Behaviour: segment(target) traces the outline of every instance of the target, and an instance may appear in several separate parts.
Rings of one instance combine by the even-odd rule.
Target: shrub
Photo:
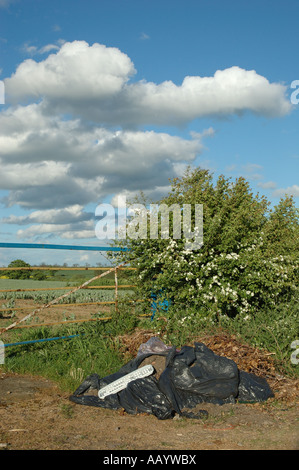
[[[214,185],[212,176],[208,171],[198,168],[193,171],[189,168],[181,179],[176,178],[171,183],[171,191],[160,203],[171,204],[203,204],[203,223],[204,243],[201,249],[192,251],[185,248],[186,238],[176,239],[171,238],[163,239],[160,232],[159,239],[138,239],[128,238],[122,242],[130,248],[130,252],[123,252],[120,256],[137,268],[135,281],[138,286],[138,295],[148,299],[153,291],[162,298],[167,297],[176,306],[184,306],[187,310],[203,316],[207,314],[218,317],[225,315],[232,317],[240,315],[246,318],[261,309],[269,311],[284,300],[297,295],[296,281],[298,274],[298,212],[291,197],[286,196],[272,209],[264,196],[254,195],[244,178],[238,178],[233,182],[221,175]]]
[[[6,277],[10,279],[29,279],[32,272],[29,268],[25,270],[13,270],[5,272]],[[18,259],[13,261],[7,266],[10,268],[15,268],[22,267],[31,268],[30,264],[29,264],[24,261],[20,259]]]

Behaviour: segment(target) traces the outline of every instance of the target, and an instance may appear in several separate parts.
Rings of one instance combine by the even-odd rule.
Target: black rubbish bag
[[[238,393],[238,401],[242,403],[243,402],[259,402],[266,401],[269,397],[273,397],[274,395],[270,387],[265,379],[254,374],[240,371],[240,379]]]
[[[102,378],[95,374],[88,376],[84,381],[70,397],[70,401],[83,405],[114,409],[123,409],[129,414],[144,413],[152,414],[161,420],[171,418],[176,414],[187,417],[199,419],[207,415],[207,411],[200,409],[200,403],[210,403],[221,405],[228,403],[265,401],[274,395],[266,380],[238,369],[237,365],[233,360],[217,355],[210,349],[202,343],[194,343],[194,347],[185,346],[179,350],[174,347],[165,346],[158,338],[152,338],[140,348],[136,357],[126,364],[117,372]],[[97,392],[107,385],[135,370],[142,366],[145,360],[162,355],[165,359],[165,366],[158,378],[155,368],[152,375],[134,380],[128,383],[124,389],[101,399],[97,396]],[[96,395],[89,394],[92,390]]]

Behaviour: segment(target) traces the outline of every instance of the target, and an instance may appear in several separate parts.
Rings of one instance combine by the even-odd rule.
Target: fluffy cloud
[[[93,238],[95,237],[94,224],[91,220],[89,223],[85,223],[77,227],[73,224],[58,225],[54,224],[46,224],[34,225],[30,226],[26,229],[22,229],[18,230],[17,234],[19,238],[26,239],[31,239],[37,237],[41,237],[50,235],[60,236],[61,238],[70,239]]]
[[[272,189],[272,190],[276,188],[277,186],[277,184],[276,183],[272,181],[267,181],[269,182],[262,182],[258,183],[258,186],[264,189]]]
[[[11,191],[4,201],[9,206],[17,204],[25,208],[41,208],[45,209],[69,207],[69,205],[95,203],[105,196],[125,189],[137,191],[148,189],[155,190],[156,186],[163,185],[168,178],[176,175],[179,162],[192,162],[201,153],[203,134],[194,134],[189,140],[163,133],[122,130],[115,131],[95,126],[87,126],[79,120],[65,120],[60,117],[43,115],[42,103],[8,109],[0,115],[0,162],[1,166],[0,181],[1,188]],[[212,135],[210,129],[206,135]]]
[[[63,225],[72,223],[76,223],[88,221],[93,217],[93,214],[85,212],[83,206],[78,205],[74,205],[67,208],[59,209],[52,209],[40,211],[34,211],[27,215],[23,216],[19,216],[11,215],[9,217],[1,219],[3,223],[11,224],[26,225],[35,223],[48,224],[54,224]]]
[[[50,113],[68,113],[105,124],[128,126],[134,126],[142,124],[175,125],[189,122],[197,118],[209,116],[238,115],[248,111],[263,116],[282,116],[290,111],[291,105],[285,96],[286,88],[279,83],[271,83],[253,70],[247,71],[236,66],[223,70],[218,70],[212,77],[186,76],[181,85],[176,85],[171,80],[158,84],[144,81],[128,82],[135,72],[134,65],[128,56],[116,48],[110,48],[96,43],[91,46],[83,41],[75,41],[71,43],[64,43],[57,53],[49,55],[45,60],[38,62],[31,59],[25,60],[11,77],[5,80],[7,100],[11,102],[32,99],[44,99],[44,111]]]
[[[30,45],[29,43],[25,43],[22,48],[22,51],[25,53],[32,55],[41,54],[45,54],[51,51],[56,50],[56,51],[60,49],[60,47],[56,44],[48,44],[40,48],[34,45]]]
[[[264,116],[282,116],[290,111],[290,104],[285,95],[285,86],[271,82],[254,72],[235,67],[217,71],[210,77],[186,77],[180,86],[168,81],[159,84],[143,81],[133,81],[135,68],[130,58],[118,49],[98,44],[89,45],[86,41],[73,41],[34,49],[34,53],[51,53],[43,60],[37,61],[30,58],[21,63],[11,77],[5,79],[6,102],[9,106],[0,113],[0,186],[9,192],[2,202],[11,207],[17,205],[26,210],[33,210],[32,214],[2,219],[7,224],[31,225],[19,231],[18,235],[23,238],[45,236],[51,232],[68,239],[94,236],[92,215],[83,210],[88,203],[99,204],[103,199],[116,194],[133,194],[142,190],[153,197],[160,196],[167,190],[168,179],[181,174],[186,163],[192,163],[203,151],[203,139],[213,136],[215,130],[211,128],[201,133],[191,132],[186,139],[163,132],[141,130],[144,125],[178,125],[187,124],[198,118],[209,116],[220,117],[248,112]]]
[[[12,101],[17,101],[29,98],[39,99],[46,96],[47,100],[60,101],[62,105],[68,103],[92,103],[94,99],[104,99],[115,96],[135,71],[134,67],[128,56],[116,48],[110,48],[96,43],[90,46],[85,41],[75,41],[71,43],[64,43],[56,54],[49,55],[45,60],[37,62],[32,59],[28,59],[21,63],[14,74],[5,81],[7,94]]]
[[[297,197],[299,197],[299,185],[292,185],[292,186],[285,188],[280,188],[276,189],[273,193],[273,196],[278,197],[283,197],[286,195]]]
[[[10,215],[9,217],[3,218],[1,222],[5,224],[11,224],[24,226],[29,225],[28,228],[18,230],[17,234],[19,238],[29,239],[46,235],[46,236],[55,234],[63,238],[72,239],[85,238],[94,237],[94,213],[90,213],[85,211],[83,206],[77,205],[76,205],[65,208],[34,211],[28,215],[20,216]]]

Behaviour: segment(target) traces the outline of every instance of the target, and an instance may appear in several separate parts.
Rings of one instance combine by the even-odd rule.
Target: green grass
[[[66,287],[69,283],[64,281],[49,280],[45,280],[41,281],[29,279],[20,280],[10,279],[0,279],[0,289],[24,289],[47,288],[52,288],[54,289],[60,287]]]
[[[96,373],[102,377],[117,371],[128,360],[128,356],[123,355],[118,338],[119,335],[133,332],[136,327],[150,329],[158,336],[162,331],[166,336],[162,337],[166,344],[180,347],[187,343],[197,336],[202,336],[207,333],[216,334],[220,331],[235,335],[246,343],[255,346],[273,353],[278,372],[284,375],[297,378],[299,374],[299,365],[292,364],[290,358],[293,351],[290,346],[293,340],[299,339],[298,320],[298,304],[294,298],[290,302],[278,306],[271,311],[265,312],[261,311],[246,320],[240,317],[232,318],[223,316],[219,319],[212,318],[205,312],[190,312],[187,308],[178,310],[172,309],[166,314],[168,321],[160,320],[157,313],[153,322],[145,318],[141,320],[138,315],[142,312],[140,303],[136,308],[134,313],[128,304],[120,303],[120,313],[112,313],[112,319],[110,320],[50,327],[41,327],[33,329],[13,330],[5,334],[5,343],[79,334],[77,338],[17,346],[6,348],[4,369],[10,371],[44,376],[57,382],[61,388],[69,392],[74,391],[77,387],[89,374]]]
[[[5,360],[4,369],[19,373],[30,373],[34,375],[41,375],[57,382],[63,390],[73,391],[89,374],[96,373],[103,377],[116,371],[124,364],[124,358],[121,352],[117,336],[134,329],[136,325],[136,317],[125,318],[121,315],[112,314],[113,320],[109,321],[101,321],[53,328],[41,327],[35,329],[15,330],[9,336],[9,343],[62,336],[80,335],[74,338],[7,347],[5,351]]]
[[[206,334],[216,334],[219,332],[225,332],[236,335],[239,339],[245,343],[272,353],[278,372],[293,377],[299,377],[299,365],[291,363],[291,354],[295,351],[291,347],[292,342],[299,339],[299,304],[297,299],[293,298],[288,302],[278,305],[270,311],[265,311],[261,310],[246,318],[239,316],[233,318],[223,315],[219,318],[209,314],[209,312],[201,312],[189,310],[186,308],[172,308],[167,315],[169,317],[167,325],[163,319],[155,321],[157,331],[165,331],[167,340],[171,344],[181,347],[188,342],[194,337]],[[166,314],[160,314],[162,319]]]
[[[74,284],[79,285],[96,276],[102,274],[106,271],[101,269],[102,270],[96,269],[80,270],[60,270],[56,271],[52,277],[49,277],[49,280],[53,280],[70,283]],[[91,285],[114,285],[115,281],[115,276],[113,272],[93,282]],[[132,277],[132,273],[129,271],[118,271],[118,283],[132,283],[128,281]],[[111,269],[107,266],[107,270]]]
[[[255,316],[246,321],[243,319],[238,318],[231,320],[227,319],[222,323],[223,327],[229,328],[231,332],[237,334],[246,342],[254,346],[273,353],[278,371],[291,376],[299,377],[299,365],[292,364],[291,359],[291,355],[294,350],[290,347],[292,342],[299,339],[299,305],[297,299],[292,299],[290,302],[278,305],[270,311],[264,312],[262,311],[256,312]]]

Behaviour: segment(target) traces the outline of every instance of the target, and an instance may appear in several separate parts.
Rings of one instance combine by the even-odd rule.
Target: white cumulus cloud
[[[276,189],[273,193],[273,196],[278,197],[283,197],[286,195],[290,196],[299,197],[299,185],[293,184],[295,185],[290,186],[286,188],[280,188]]]
[[[135,66],[129,56],[117,48],[96,43],[89,45],[86,41],[60,42],[39,47],[26,44],[27,52],[39,55],[38,60],[31,58],[24,60],[12,75],[4,80],[6,96],[6,108],[0,112],[0,186],[8,192],[1,202],[9,207],[18,206],[32,212],[23,216],[11,216],[1,221],[7,224],[17,224],[23,227],[18,233],[20,238],[43,237],[54,232],[63,238],[92,237],[94,233],[92,215],[84,209],[87,204],[97,204],[107,197],[119,194],[132,196],[142,190],[146,195],[159,198],[168,190],[169,178],[181,175],[187,163],[191,165],[204,150],[203,140],[214,135],[215,131],[212,127],[201,132],[192,132],[185,138],[155,130],[144,130],[145,125],[184,126],[199,118],[238,115],[249,112],[260,116],[273,117],[286,115],[292,107],[286,96],[286,89],[281,83],[273,83],[253,70],[245,70],[236,66],[217,71],[211,76],[186,76],[180,85],[168,80],[161,83],[134,80]],[[247,168],[253,178],[259,167],[255,165]],[[286,190],[295,192],[299,189],[295,186]],[[2,5],[10,3],[2,1]]]
[[[68,101],[76,103],[77,101],[97,99],[115,95],[134,72],[134,67],[128,56],[116,48],[110,48],[96,43],[90,46],[84,41],[75,41],[71,43],[64,43],[56,54],[50,54],[45,60],[37,62],[32,59],[28,59],[21,63],[14,74],[5,81],[8,97],[14,101],[26,98],[39,98],[45,96],[50,100],[62,100],[62,104]]]
[[[291,111],[291,105],[286,96],[286,87],[278,83],[271,83],[264,77],[253,70],[245,70],[237,66],[217,71],[212,77],[187,76],[179,86],[169,80],[158,84],[146,81],[130,82],[135,73],[135,68],[130,58],[118,49],[96,43],[91,45],[84,41],[65,42],[56,53],[51,54],[44,60],[37,62],[32,59],[28,59],[21,63],[14,74],[5,80],[7,98],[9,102],[32,99],[45,100],[45,111],[49,112],[69,113],[103,123],[116,125],[165,124],[176,124],[186,123],[198,118],[209,116],[237,115],[247,112],[269,117],[282,116]]]

